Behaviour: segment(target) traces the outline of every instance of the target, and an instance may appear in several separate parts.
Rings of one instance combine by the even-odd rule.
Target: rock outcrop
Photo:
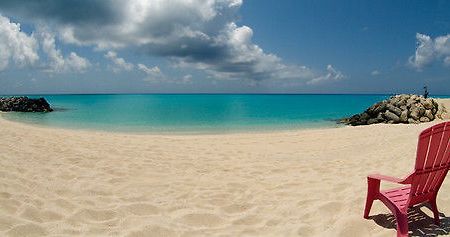
[[[0,100],[0,111],[8,112],[12,111],[21,112],[49,112],[53,111],[48,102],[43,98],[33,99],[26,97],[1,97]]]
[[[438,104],[436,100],[429,98],[424,98],[423,96],[402,94],[393,96],[386,100],[377,103],[368,108],[363,113],[354,115],[349,118],[344,118],[338,122],[353,126],[364,125],[368,125],[378,123],[418,123],[431,121],[437,118],[441,119],[445,110],[443,106]]]

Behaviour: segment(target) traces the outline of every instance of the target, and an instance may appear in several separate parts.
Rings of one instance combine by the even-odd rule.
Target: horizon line
[[[206,93],[201,92],[197,93],[28,93],[6,94],[1,94],[0,96],[43,96],[64,95],[376,95],[385,96],[403,94],[411,94],[422,95],[415,93]],[[431,94],[428,96],[450,96],[450,94]]]

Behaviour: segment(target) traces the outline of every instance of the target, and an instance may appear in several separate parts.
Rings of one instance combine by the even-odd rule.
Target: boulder
[[[427,117],[421,117],[420,120],[420,122],[430,122],[430,119]]]
[[[403,110],[400,115],[400,121],[404,123],[408,122],[408,112],[407,110]]]
[[[434,120],[434,116],[431,110],[426,110],[424,114],[425,116],[425,117],[429,118],[430,121]]]
[[[360,125],[364,125],[378,123],[407,123],[414,124],[422,122],[428,122],[438,118],[442,118],[446,111],[443,105],[439,105],[434,99],[421,97],[423,96],[402,94],[390,97],[389,99],[378,102],[366,109],[363,113],[354,115],[348,118],[344,118],[339,122],[346,124],[355,126]]]
[[[431,99],[427,99],[422,102],[424,103],[422,103],[424,108],[430,110],[431,108],[432,110],[434,106],[432,101]]]
[[[398,108],[391,104],[387,104],[387,109],[391,112],[398,116],[400,116],[402,112],[403,111],[399,108]]]
[[[379,123],[377,122],[379,121],[375,118],[372,118],[368,120],[367,123],[368,125],[373,124]]]
[[[383,100],[382,102],[377,103],[368,108],[366,111],[369,115],[375,115],[379,114],[379,113],[384,111],[386,108],[386,104]]]
[[[26,97],[3,97],[1,98],[0,99],[0,111],[8,112],[12,111],[19,112],[49,112],[53,111],[53,110],[47,101],[43,98],[33,99]]]
[[[400,121],[399,115],[398,117],[397,115],[393,113],[388,110],[388,111],[385,112],[384,115],[388,120],[389,121],[394,121],[392,122],[396,123]]]
[[[408,118],[408,123],[411,124],[418,124],[419,122],[418,121],[411,118]]]
[[[420,118],[420,114],[419,110],[415,107],[411,107],[413,108],[410,108],[410,112],[409,113],[411,118],[415,120],[419,120]]]

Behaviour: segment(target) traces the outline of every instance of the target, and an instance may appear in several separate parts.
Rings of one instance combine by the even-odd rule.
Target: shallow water
[[[89,129],[124,132],[212,132],[277,130],[325,127],[334,127],[338,126],[334,120],[360,112],[375,102],[388,98],[388,95],[276,95],[206,94],[120,94],[118,95],[48,95],[44,96],[57,111],[50,113],[8,113],[4,115],[5,118],[17,121],[41,125],[77,129]]]

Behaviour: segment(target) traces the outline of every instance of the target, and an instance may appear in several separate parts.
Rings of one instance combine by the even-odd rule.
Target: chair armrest
[[[382,180],[395,183],[404,184],[408,183],[409,180],[407,179],[402,179],[394,177],[388,176],[377,174],[372,174],[367,177],[371,179]]]

